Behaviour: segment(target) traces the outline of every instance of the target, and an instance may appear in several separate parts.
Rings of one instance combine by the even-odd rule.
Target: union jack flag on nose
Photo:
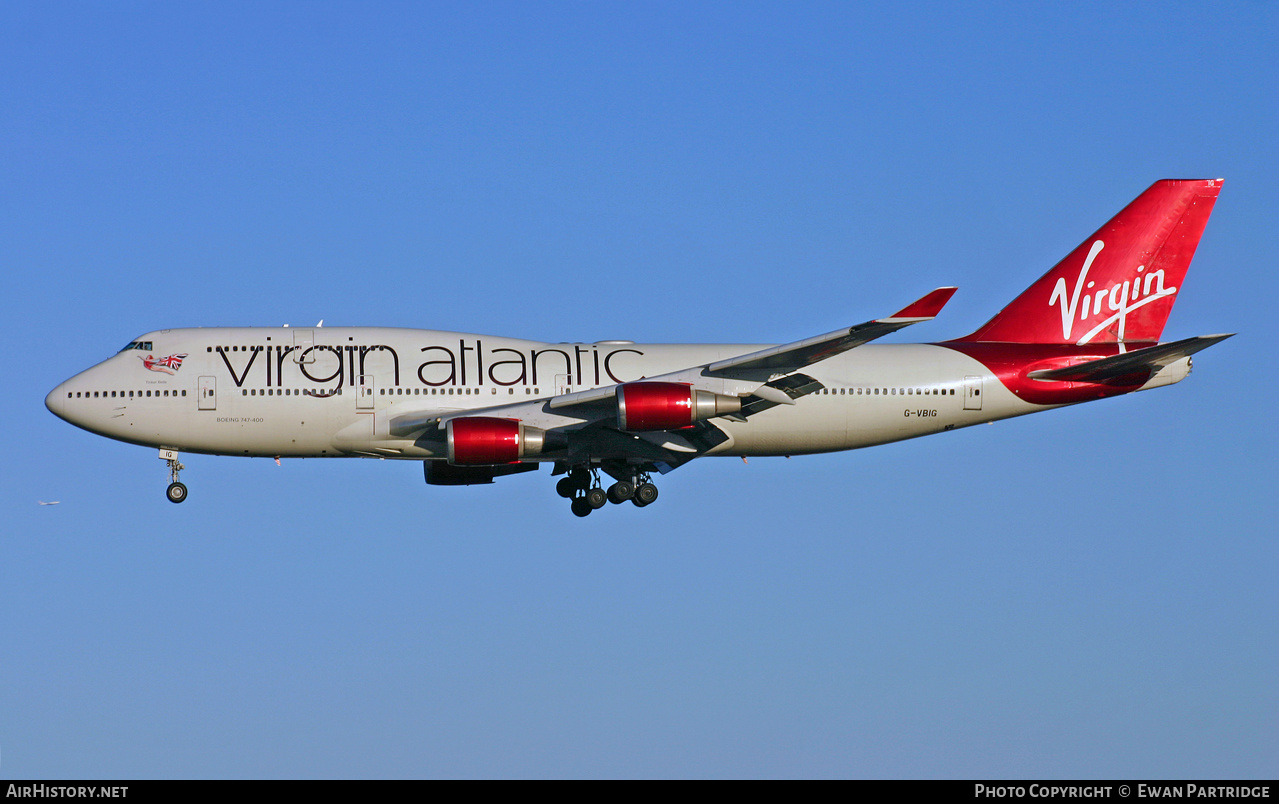
[[[142,359],[145,368],[155,371],[171,374],[175,374],[180,367],[184,358],[188,356],[187,352],[180,354],[173,354],[157,359],[150,355]]]

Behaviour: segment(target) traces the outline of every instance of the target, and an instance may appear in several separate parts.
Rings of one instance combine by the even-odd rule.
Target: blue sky
[[[1279,12],[1272,3],[1162,4],[257,4],[5,4],[0,11],[0,260],[8,289],[0,299],[11,381],[0,410],[13,428],[0,490],[0,777],[401,777],[405,776],[1272,777],[1279,773],[1279,678],[1273,357],[1279,125]],[[1197,357],[1190,380],[1170,388],[864,451],[806,458],[699,461],[663,479],[659,503],[574,519],[543,472],[477,488],[426,488],[418,463],[189,457],[183,506],[164,501],[165,468],[152,451],[96,438],[51,416],[41,402],[50,388],[150,329],[186,326],[312,324],[426,327],[552,340],[783,342],[886,314],[940,284],[961,287],[942,317],[890,340],[940,340],[972,331],[1155,179],[1227,178],[1165,337],[1241,333]]]

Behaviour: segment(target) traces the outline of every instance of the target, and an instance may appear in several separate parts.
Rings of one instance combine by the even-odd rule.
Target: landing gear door
[[[966,376],[964,383],[964,401],[963,408],[966,410],[982,410],[982,398],[981,398],[983,379],[979,376]]]
[[[374,410],[375,379],[374,375],[368,374],[360,375],[357,396],[356,409],[360,411],[370,411]]]
[[[198,387],[198,410],[216,410],[216,377],[212,376],[200,376]]]

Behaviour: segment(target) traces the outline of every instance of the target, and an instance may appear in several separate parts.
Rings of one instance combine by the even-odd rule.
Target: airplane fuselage
[[[163,330],[144,335],[116,355],[66,381],[49,394],[48,404],[58,415],[91,432],[130,443],[185,452],[266,457],[328,457],[361,456],[424,459],[444,457],[436,443],[394,436],[387,424],[400,414],[413,411],[460,412],[554,397],[565,393],[631,382],[767,347],[763,345],[720,344],[546,343],[482,335],[395,328],[335,327],[305,330],[294,328],[204,328]],[[705,454],[754,456],[816,453],[860,448],[1030,413],[1077,399],[1037,404],[1020,397],[1014,383],[956,347],[936,344],[870,345],[822,361],[806,371],[825,388],[790,405],[775,406],[747,422],[716,420],[729,439]],[[1071,349],[1093,357],[1115,353],[1111,348]]]

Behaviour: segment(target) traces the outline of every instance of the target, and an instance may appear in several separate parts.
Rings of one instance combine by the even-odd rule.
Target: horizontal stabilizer
[[[1077,365],[1062,368],[1029,372],[1028,377],[1043,381],[1068,381],[1100,383],[1123,377],[1128,377],[1143,371],[1153,372],[1204,349],[1232,336],[1234,333],[1194,337],[1100,359]]]

